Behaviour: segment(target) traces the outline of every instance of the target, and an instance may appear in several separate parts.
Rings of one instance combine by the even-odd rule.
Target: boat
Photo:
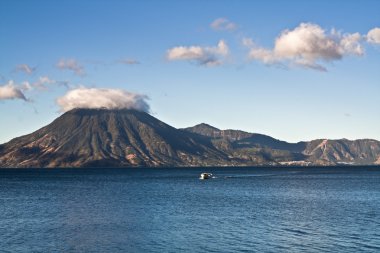
[[[208,179],[212,178],[212,174],[210,173],[202,173],[201,172],[200,177],[199,179],[204,180],[204,179]]]

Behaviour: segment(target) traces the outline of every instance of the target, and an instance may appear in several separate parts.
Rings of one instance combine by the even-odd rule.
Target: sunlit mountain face
[[[206,124],[201,124],[184,129],[177,129],[157,119],[146,112],[128,109],[74,109],[65,113],[50,124],[31,134],[16,138],[0,146],[0,167],[127,167],[144,166],[148,167],[171,166],[239,166],[262,165],[328,165],[345,164],[349,165],[362,164],[379,164],[380,152],[380,142],[373,140],[316,140],[308,142],[290,143],[275,139],[269,136],[236,130],[221,130]]]

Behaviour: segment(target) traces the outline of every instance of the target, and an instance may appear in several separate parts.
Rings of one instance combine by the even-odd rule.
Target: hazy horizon
[[[50,123],[63,112],[76,107],[94,108],[103,106],[111,108],[131,108],[148,112],[153,116],[176,128],[190,127],[203,122],[220,129],[234,129],[263,134],[289,142],[307,141],[315,139],[380,139],[379,95],[380,91],[380,2],[370,0],[358,2],[304,1],[169,1],[29,1],[15,1],[5,0],[0,2],[0,13],[4,20],[0,25],[0,35],[2,39],[0,66],[0,111],[2,118],[0,129],[0,144],[18,136],[30,133]]]

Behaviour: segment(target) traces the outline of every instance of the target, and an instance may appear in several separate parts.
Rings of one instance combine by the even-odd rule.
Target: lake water
[[[170,169],[102,169],[0,170],[0,252],[282,252],[380,252],[380,168],[373,167],[350,168],[244,168]],[[199,174],[204,171],[211,172],[217,177],[210,180],[198,180]]]

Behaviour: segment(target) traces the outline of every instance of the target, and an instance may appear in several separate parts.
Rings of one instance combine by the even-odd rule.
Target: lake
[[[238,168],[126,169],[98,169],[0,170],[0,252],[359,252],[380,252],[380,167],[289,168]],[[208,180],[198,180],[200,172],[212,172],[216,178]]]

